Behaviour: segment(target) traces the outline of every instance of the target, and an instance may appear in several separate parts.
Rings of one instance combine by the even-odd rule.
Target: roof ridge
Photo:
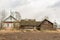
[[[20,21],[18,20],[14,17],[11,15],[8,16],[8,17],[3,20],[4,21],[10,17],[11,17],[17,21]]]

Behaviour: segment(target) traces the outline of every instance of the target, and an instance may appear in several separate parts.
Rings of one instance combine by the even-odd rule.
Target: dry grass
[[[34,32],[32,33],[39,32],[43,32],[54,33],[60,33],[60,30],[53,31],[47,30],[43,31],[33,30],[0,30],[0,33],[9,33],[20,32]]]
[[[27,31],[15,30],[1,30],[0,33],[0,40],[60,40],[60,31]]]

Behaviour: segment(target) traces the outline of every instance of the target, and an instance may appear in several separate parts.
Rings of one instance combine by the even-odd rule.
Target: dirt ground
[[[19,32],[0,32],[0,40],[60,40],[60,32],[42,32],[44,31],[40,32],[21,32],[17,31]]]

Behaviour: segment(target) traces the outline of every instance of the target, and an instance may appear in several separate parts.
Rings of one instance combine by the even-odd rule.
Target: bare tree
[[[14,16],[14,14],[10,9],[10,16],[11,16],[15,17]],[[11,20],[13,19],[10,17],[10,21]]]
[[[14,17],[18,20],[20,21],[21,19],[20,13],[19,12],[10,10],[11,15],[10,13],[10,15]]]
[[[12,10],[10,10],[10,15],[13,16],[14,16],[14,14]]]
[[[6,15],[4,14],[6,13],[5,9],[1,11],[1,19],[0,24],[0,28],[2,28],[2,22],[4,19]]]
[[[17,20],[21,20],[21,17],[19,12],[15,11]]]
[[[3,11],[2,9],[1,16],[2,16],[1,20],[3,20],[4,19],[6,15],[4,14],[6,13],[5,8]]]
[[[49,17],[47,16],[45,16],[45,19],[49,19]]]

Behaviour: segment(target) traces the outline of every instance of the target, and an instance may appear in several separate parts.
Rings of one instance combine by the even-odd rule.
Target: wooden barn
[[[57,28],[55,28],[53,23],[46,19],[45,19],[39,24],[41,25],[37,26],[37,30],[55,30]]]
[[[20,23],[17,19],[10,15],[9,17],[5,18],[2,22],[2,28],[7,29],[18,28],[20,27]]]
[[[30,29],[34,29],[36,26],[36,21],[34,20],[29,19],[27,20],[21,20],[20,24],[21,24],[20,30],[21,29],[26,29],[26,30]]]

